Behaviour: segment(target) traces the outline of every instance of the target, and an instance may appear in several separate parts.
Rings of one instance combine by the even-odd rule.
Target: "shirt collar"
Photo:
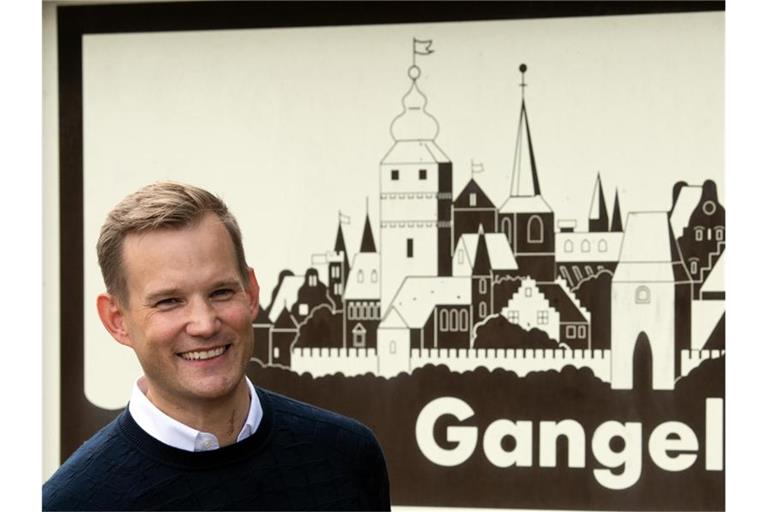
[[[164,413],[149,400],[142,389],[144,377],[140,377],[134,384],[130,401],[128,406],[131,416],[140,427],[151,436],[164,444],[187,451],[208,451],[220,448],[217,437],[210,433],[199,431],[172,418]],[[257,394],[253,385],[247,377],[245,377],[248,388],[250,399],[249,411],[244,424],[235,442],[240,442],[256,432],[263,415],[263,411]]]

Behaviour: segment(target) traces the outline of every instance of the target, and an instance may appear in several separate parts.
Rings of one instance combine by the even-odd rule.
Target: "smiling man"
[[[239,226],[223,202],[209,192],[187,185],[166,182],[150,185],[125,198],[111,211],[101,231],[96,250],[107,290],[97,298],[97,311],[106,329],[118,342],[133,349],[145,374],[137,380],[127,409],[75,452],[43,486],[44,510],[315,510],[319,509],[378,510],[390,508],[388,476],[382,452],[370,429],[355,421],[255,387],[244,375],[253,349],[252,321],[258,312],[259,287],[253,271],[246,263]]]

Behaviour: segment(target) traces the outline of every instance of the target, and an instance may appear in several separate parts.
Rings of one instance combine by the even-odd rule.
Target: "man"
[[[244,375],[253,349],[252,321],[258,312],[259,289],[253,270],[247,266],[238,223],[220,199],[197,187],[167,182],[150,185],[125,198],[108,214],[96,248],[107,291],[97,298],[98,315],[108,332],[120,343],[133,349],[145,373],[137,382],[127,409],[76,451],[43,486],[43,508],[47,510],[171,510],[390,509],[388,475],[381,450],[370,429],[355,421],[255,387]]]

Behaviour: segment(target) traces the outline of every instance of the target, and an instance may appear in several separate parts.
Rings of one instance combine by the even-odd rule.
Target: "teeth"
[[[206,351],[196,351],[188,352],[180,354],[183,359],[188,360],[205,360],[213,358],[218,356],[224,353],[227,347],[221,347],[213,349]]]

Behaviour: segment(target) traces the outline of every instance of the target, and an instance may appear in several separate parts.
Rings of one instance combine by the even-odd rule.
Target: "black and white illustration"
[[[723,182],[723,12],[427,24],[86,35],[83,39],[84,396],[105,411],[122,407],[139,367],[102,333],[89,301],[101,289],[92,247],[104,214],[115,200],[149,180],[170,179],[198,184],[220,193],[241,220],[246,254],[261,284],[261,307],[254,324],[255,345],[249,375],[254,383],[358,418],[375,430],[388,458],[394,505],[605,510],[716,510],[724,507],[725,213]]]

